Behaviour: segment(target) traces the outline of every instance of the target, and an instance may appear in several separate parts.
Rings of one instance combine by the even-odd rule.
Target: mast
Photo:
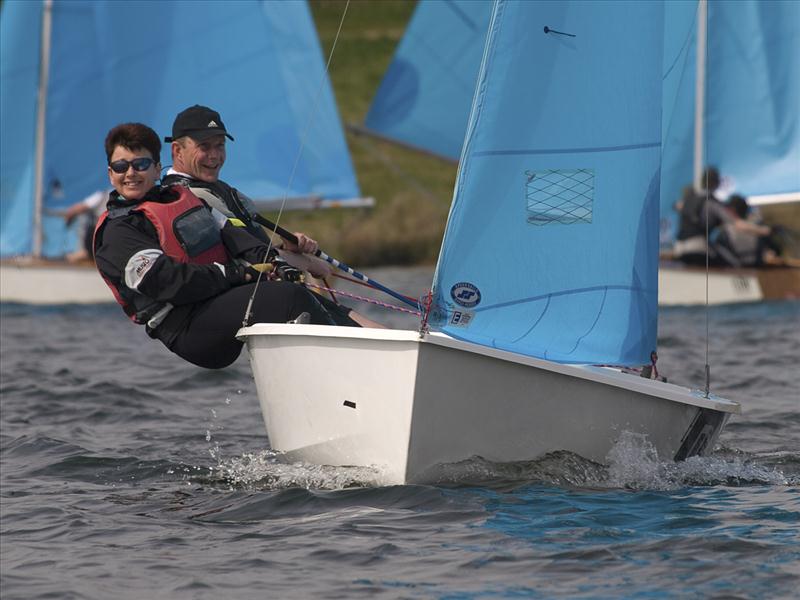
[[[705,378],[704,395],[707,399],[710,395],[709,330],[709,198],[711,192],[701,180],[705,157],[704,132],[704,119],[706,79],[705,75],[707,54],[707,17],[708,11],[707,0],[698,0],[698,21],[696,59],[696,78],[694,152],[694,185],[696,192],[705,194],[706,201],[704,205],[706,226],[705,235],[706,240],[705,289],[705,363],[704,368]]]
[[[35,155],[33,232],[32,254],[36,257],[41,257],[43,243],[42,222],[44,186],[44,169],[47,90],[49,79],[50,52],[52,17],[52,0],[44,0],[42,17],[40,71],[37,99],[37,109]]]
[[[696,63],[695,102],[694,151],[693,178],[695,190],[699,193],[701,185],[701,176],[705,159],[704,146],[704,119],[706,78],[705,74],[706,66],[707,40],[707,0],[699,0],[698,5]]]

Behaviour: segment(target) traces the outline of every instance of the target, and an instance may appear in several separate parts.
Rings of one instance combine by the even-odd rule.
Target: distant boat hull
[[[74,265],[61,261],[27,259],[0,261],[0,301],[37,305],[86,304],[113,303],[115,299],[93,264]]]
[[[759,269],[714,268],[709,270],[708,279],[708,304],[715,305],[780,300],[800,299],[800,268],[790,267],[771,267]],[[690,267],[674,262],[662,262],[659,271],[659,306],[702,305],[706,303],[706,272],[704,268]]]
[[[440,466],[477,456],[500,463],[534,459],[552,451],[565,450],[602,463],[622,432],[645,434],[663,459],[683,458],[710,450],[731,413],[739,412],[739,404],[713,397],[709,399],[681,387],[626,374],[608,368],[561,365],[460,342],[441,334],[430,334],[421,340],[416,332],[299,325],[258,324],[239,331],[239,338],[246,341],[269,439],[273,449],[286,453],[286,458],[320,464],[375,467],[383,484],[436,481]]]

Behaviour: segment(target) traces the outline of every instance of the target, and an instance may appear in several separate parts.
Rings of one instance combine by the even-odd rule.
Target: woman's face
[[[132,150],[118,144],[112,154],[108,169],[109,179],[111,184],[117,192],[127,200],[141,200],[153,186],[159,177],[161,166],[152,156],[148,150],[141,148]],[[149,160],[149,165],[142,169]],[[116,172],[123,169],[123,172]]]

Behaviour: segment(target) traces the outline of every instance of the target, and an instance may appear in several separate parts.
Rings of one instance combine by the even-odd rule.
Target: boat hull
[[[563,449],[601,463],[624,431],[645,435],[663,459],[683,458],[710,450],[730,414],[739,411],[738,404],[716,398],[706,398],[683,388],[603,368],[561,365],[460,342],[438,333],[419,338],[415,332],[295,325],[258,324],[239,331],[239,338],[246,341],[269,439],[274,450],[286,453],[288,459],[322,464],[375,467],[383,484],[436,481],[443,465],[477,456],[500,463],[529,460]]]
[[[0,301],[37,305],[88,304],[111,303],[115,302],[113,295],[100,276],[93,264],[74,265],[61,261],[35,260],[5,260],[0,263]]]
[[[708,304],[713,305],[730,304],[776,300],[793,300],[800,299],[800,268],[790,267],[770,267],[759,269],[714,268],[708,271]],[[706,304],[706,272],[704,268],[691,267],[672,262],[664,262],[659,269],[659,306],[702,305]]]

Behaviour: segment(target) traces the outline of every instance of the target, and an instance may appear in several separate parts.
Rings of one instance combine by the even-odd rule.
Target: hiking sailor
[[[300,272],[286,263],[278,264],[277,271],[261,277],[257,294],[253,295],[259,264],[266,258],[276,264],[275,255],[268,255],[267,245],[243,228],[234,226],[217,210],[211,209],[185,186],[160,187],[156,185],[160,170],[160,139],[152,129],[140,123],[126,123],[112,128],[105,139],[109,179],[114,189],[95,230],[94,245],[96,266],[125,312],[135,323],[145,325],[146,332],[187,361],[205,368],[221,368],[234,363],[243,345],[233,337],[241,326],[246,307],[253,297],[252,322],[288,322],[307,312],[314,324],[334,324],[328,313],[305,287],[291,282],[299,278]]]
[[[740,218],[720,201],[715,195],[721,183],[720,174],[716,168],[710,166],[702,173],[701,188],[698,192],[692,187],[686,188],[680,201],[675,205],[680,214],[680,226],[673,249],[674,257],[689,265],[705,266],[708,253],[708,264],[714,266],[739,266],[731,258],[729,252],[721,251],[719,246],[712,241],[718,233],[717,229],[723,226],[758,236],[765,235],[763,227]]]
[[[776,238],[776,232],[770,227],[758,222],[756,218],[752,215],[746,199],[740,195],[733,195],[728,200],[727,205],[741,221],[745,221],[760,229],[756,231],[746,230],[736,226],[736,222],[723,225],[716,243],[718,252],[725,257],[729,263],[739,266],[752,267],[758,267],[768,264],[776,264],[782,249]]]
[[[173,164],[162,181],[163,185],[186,185],[193,193],[268,245],[270,240],[263,228],[257,224],[257,212],[251,199],[218,178],[226,159],[226,138],[234,142],[217,111],[201,105],[194,105],[180,112],[174,120],[171,136],[163,139],[170,144]],[[331,273],[328,263],[311,256],[318,248],[317,242],[304,234],[295,232],[298,244],[285,239],[279,253],[281,257],[300,269],[309,271],[314,277],[324,277]],[[335,321],[340,325],[378,327],[382,326],[347,307],[315,294],[316,299],[327,309]]]

